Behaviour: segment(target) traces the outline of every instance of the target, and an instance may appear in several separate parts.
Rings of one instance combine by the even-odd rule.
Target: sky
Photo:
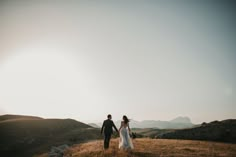
[[[124,114],[134,120],[170,120],[179,116],[188,116],[195,123],[207,122],[232,118],[236,119],[236,32],[235,11],[236,3],[227,0],[223,1],[202,1],[183,0],[175,1],[156,1],[152,0],[140,1],[115,1],[111,0],[93,1],[76,1],[70,0],[64,1],[8,0],[0,0],[0,114],[19,114],[40,116],[46,118],[72,118],[86,123],[103,121],[109,113],[113,115],[113,120],[120,120]]]

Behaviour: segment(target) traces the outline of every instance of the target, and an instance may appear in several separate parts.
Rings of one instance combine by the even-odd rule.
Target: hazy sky
[[[10,1],[0,0],[0,114],[18,114],[33,115],[45,117],[72,118],[85,122],[99,122],[106,118],[107,113],[112,113],[114,120],[119,120],[124,113],[130,118],[137,120],[169,120],[178,116],[189,116],[194,123],[232,118],[236,118],[236,24],[235,20],[236,14],[236,4],[232,1],[207,1],[203,0],[169,1],[137,1],[113,1],[109,0],[105,1],[38,1],[34,0],[24,1],[14,0]]]

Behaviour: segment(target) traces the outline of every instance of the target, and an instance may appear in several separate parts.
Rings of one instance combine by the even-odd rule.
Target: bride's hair
[[[123,118],[125,124],[127,124],[129,122],[129,118],[128,120],[127,116],[124,115]]]

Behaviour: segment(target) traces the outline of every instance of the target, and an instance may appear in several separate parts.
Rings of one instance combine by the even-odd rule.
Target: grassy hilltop
[[[131,151],[123,151],[118,149],[118,138],[116,139],[112,139],[110,148],[104,152],[103,147],[103,141],[99,140],[82,144],[75,145],[70,148],[66,151],[64,156],[69,157],[236,157],[236,144],[231,144],[212,142],[201,141],[181,140],[154,139],[148,139],[146,138],[133,140],[134,145],[135,149]],[[36,157],[47,157],[47,154],[43,154]]]

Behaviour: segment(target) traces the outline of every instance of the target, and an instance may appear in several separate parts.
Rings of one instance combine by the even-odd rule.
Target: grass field
[[[179,140],[153,139],[137,139],[133,140],[135,148],[131,151],[123,151],[118,149],[118,138],[116,139],[112,139],[109,150],[103,151],[103,141],[99,140],[82,144],[76,145],[68,149],[65,153],[65,157],[236,157],[236,144],[232,144],[212,142],[201,141]],[[46,154],[39,156],[42,157],[47,156]]]

